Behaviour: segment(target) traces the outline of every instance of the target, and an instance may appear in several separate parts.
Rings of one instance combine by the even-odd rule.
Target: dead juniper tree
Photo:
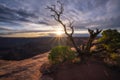
[[[64,30],[64,31],[67,36],[70,40],[78,53],[81,54],[81,52],[80,50],[76,44],[73,38],[73,34],[74,34],[74,27],[73,27],[73,22],[70,21],[68,20],[69,21],[69,24],[65,24],[61,18],[62,16],[64,11],[64,7],[63,7],[63,4],[60,2],[59,1],[57,2],[59,6],[60,5],[59,10],[56,5],[47,6],[47,9],[49,9],[53,14],[51,15],[56,21],[61,24]],[[70,30],[71,30],[71,33],[68,32],[68,27],[69,27]],[[69,26],[67,27],[67,26]]]
[[[57,22],[61,24],[63,28],[65,33],[69,39],[72,43],[74,47],[79,55],[77,56],[80,56],[83,62],[84,60],[84,54],[90,53],[90,49],[92,46],[92,44],[94,40],[97,36],[102,30],[97,29],[95,30],[88,29],[89,35],[90,33],[89,39],[86,45],[85,45],[80,49],[81,48],[77,46],[75,42],[73,37],[74,31],[73,22],[70,22],[68,19],[69,23],[70,24],[65,24],[61,18],[63,14],[64,10],[63,4],[61,2],[57,2],[58,4],[59,6],[60,4],[59,8],[55,5],[47,6],[47,10],[48,9],[54,14],[51,15]],[[68,26],[71,31],[71,33],[68,32]]]
[[[96,30],[88,29],[89,35],[90,35],[87,43],[85,48],[85,52],[90,53],[90,49],[93,45],[93,42],[97,36],[102,30],[100,30],[96,28]]]

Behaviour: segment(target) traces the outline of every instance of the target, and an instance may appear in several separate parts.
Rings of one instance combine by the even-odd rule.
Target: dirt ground
[[[56,72],[51,76],[55,79],[53,80],[120,80],[120,73],[117,72],[112,70],[103,64],[104,63],[100,61],[95,59],[88,59],[87,63],[85,64],[66,64],[66,63],[61,65],[58,69],[57,72]]]
[[[50,75],[50,77],[55,78],[53,79],[47,79],[50,80],[120,80],[120,73],[117,72],[112,70],[104,65],[101,61],[93,58],[92,58],[88,59],[88,60],[86,64],[79,64],[65,63],[59,66],[56,72],[55,73]],[[42,80],[40,79],[41,75],[40,71],[39,71],[42,64],[48,61],[47,57],[48,55],[48,53],[46,53],[44,54],[38,55],[34,57],[24,60],[18,61],[8,61],[0,60],[0,80]]]

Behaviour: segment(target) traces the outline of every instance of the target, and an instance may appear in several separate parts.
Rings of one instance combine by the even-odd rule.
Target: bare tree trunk
[[[80,56],[81,53],[80,48],[78,48],[72,36],[69,36],[69,38],[75,48],[77,52],[77,54],[78,52]]]
[[[95,40],[90,37],[87,43],[86,47],[86,51],[89,52],[90,52],[90,48],[92,47],[92,42]]]
[[[53,16],[55,20],[62,25],[63,28],[65,33],[72,43],[78,53],[81,54],[81,52],[79,48],[77,46],[74,40],[72,35],[74,34],[74,29],[72,25],[74,23],[69,21],[69,24],[68,25],[63,23],[63,20],[61,18],[62,15],[64,10],[63,4],[61,2],[57,2],[61,5],[60,6],[59,10],[56,9],[56,5],[51,6],[47,6],[48,9],[54,13],[52,16],[52,18]],[[71,31],[71,33],[68,33],[67,28],[68,27]]]
[[[96,33],[94,30],[88,29],[90,36],[90,37],[87,43],[86,48],[84,45],[83,48],[85,50],[81,51],[80,49],[76,44],[74,40],[72,35],[74,34],[74,27],[72,26],[72,22],[68,21],[70,22],[67,24],[65,24],[61,18],[62,15],[64,10],[63,4],[60,2],[58,2],[58,5],[60,5],[59,8],[56,8],[56,5],[48,6],[47,5],[47,9],[48,9],[54,14],[51,15],[57,22],[61,24],[63,28],[65,33],[72,43],[77,52],[78,53],[79,53],[80,58],[81,56],[81,60],[85,61],[83,60],[84,58],[84,54],[82,53],[86,52],[90,52],[90,49],[92,45],[92,43],[96,37],[102,30],[96,29]],[[68,27],[71,32],[70,34],[67,30],[68,29]]]
[[[96,29],[96,31],[89,29],[88,30],[88,31],[90,35],[89,39],[86,45],[85,52],[91,53],[90,52],[90,50],[93,44],[93,42],[97,36],[102,30]]]

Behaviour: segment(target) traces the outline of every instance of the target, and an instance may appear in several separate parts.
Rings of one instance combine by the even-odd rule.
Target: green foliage
[[[115,60],[119,57],[119,55],[115,53],[111,53],[110,55],[110,59],[111,57],[114,61]]]
[[[110,56],[110,58],[113,59],[111,60],[116,62],[116,65],[120,66],[120,55],[115,53],[111,53]]]
[[[70,49],[70,47],[64,46],[58,46],[54,48],[51,50],[51,52],[48,57],[49,61],[53,64],[63,63],[63,62],[67,61],[71,61],[76,58],[76,56],[75,52]]]
[[[103,43],[99,46],[99,50],[101,48],[103,48],[104,52],[103,50],[104,55],[103,56],[105,57],[106,61],[105,62],[112,65],[120,65],[120,56],[119,52],[116,51],[119,49],[120,49],[120,32],[119,32],[116,30],[115,30],[110,29],[106,30],[102,32],[102,37],[97,41],[101,43]]]
[[[113,52],[117,49],[120,48],[120,34],[117,30],[113,30],[109,29],[107,30],[106,30],[102,32],[102,36],[99,40],[99,42],[100,42],[104,43],[102,44],[105,49],[109,52]]]

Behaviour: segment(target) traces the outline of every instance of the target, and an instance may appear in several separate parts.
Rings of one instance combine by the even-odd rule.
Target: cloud
[[[26,18],[30,17],[36,17],[34,14],[27,12],[21,9],[17,10],[10,8],[4,5],[1,5],[0,3],[0,18],[1,22],[2,20],[6,21],[4,20],[11,21],[31,21]]]
[[[0,30],[3,30],[10,31],[11,29],[0,27]]]
[[[0,21],[3,22],[3,23],[0,23],[0,31],[2,30],[3,32],[3,27],[1,29],[1,26],[8,26],[10,28],[14,30],[35,30],[43,30],[44,32],[43,28],[46,29],[54,29],[53,25],[54,26],[58,26],[58,23],[50,16],[51,14],[52,13],[48,11],[50,10],[45,9],[47,5],[57,4],[56,3],[57,0],[0,0]],[[64,4],[65,12],[64,10],[63,20],[66,22],[67,19],[74,20],[74,25],[76,30],[78,30],[90,28],[102,28],[100,29],[114,28],[119,29],[120,27],[120,0],[59,0]],[[4,23],[4,25],[2,24]]]

